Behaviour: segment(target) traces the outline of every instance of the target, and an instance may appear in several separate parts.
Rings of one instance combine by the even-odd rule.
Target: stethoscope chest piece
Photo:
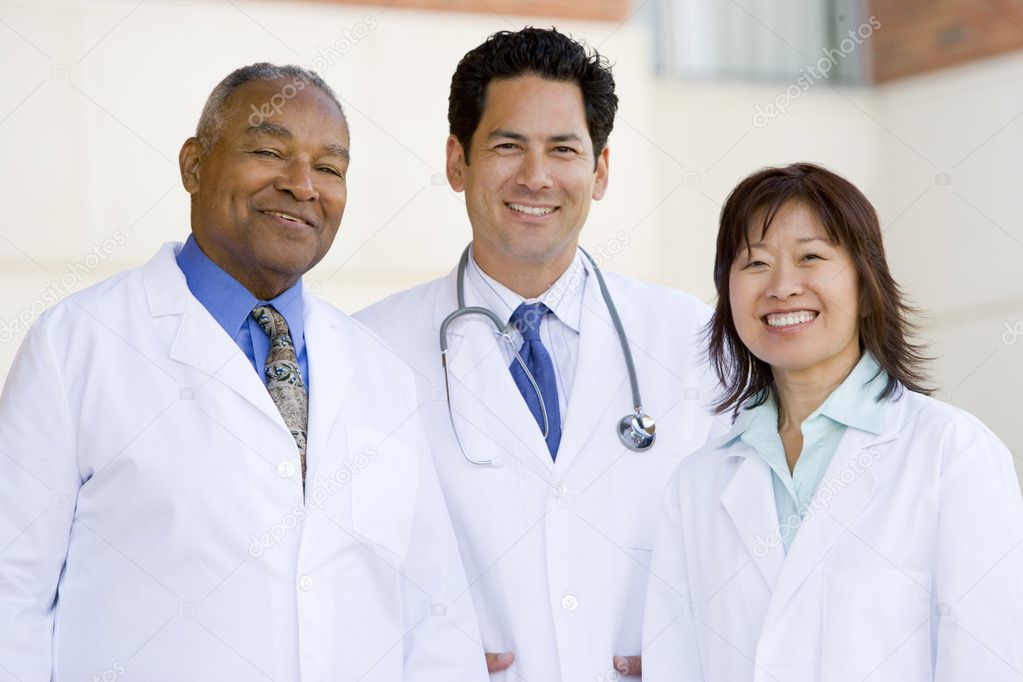
[[[653,418],[638,411],[622,418],[618,424],[618,434],[621,441],[628,449],[635,451],[643,451],[652,446],[656,437],[656,424]]]

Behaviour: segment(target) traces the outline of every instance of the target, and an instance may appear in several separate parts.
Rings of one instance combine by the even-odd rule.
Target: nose
[[[542,151],[537,150],[524,154],[516,181],[523,186],[534,192],[549,188],[553,185],[545,157]]]
[[[804,293],[805,287],[802,275],[796,267],[781,261],[772,271],[766,294],[771,299],[784,300],[788,297]]]
[[[300,157],[294,157],[286,164],[274,182],[274,186],[278,191],[289,192],[297,201],[310,201],[318,198],[318,192],[313,181],[313,170],[308,159]]]

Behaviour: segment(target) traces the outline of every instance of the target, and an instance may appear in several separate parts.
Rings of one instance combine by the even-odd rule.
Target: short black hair
[[[575,83],[581,89],[587,123],[595,157],[603,151],[613,127],[618,102],[610,62],[601,55],[554,28],[546,29],[528,27],[516,32],[502,31],[491,35],[486,41],[469,52],[461,59],[452,78],[449,99],[448,118],[450,131],[462,144],[465,160],[468,165],[471,140],[483,115],[489,82],[496,79],[508,79],[526,75],[533,75],[550,80]]]

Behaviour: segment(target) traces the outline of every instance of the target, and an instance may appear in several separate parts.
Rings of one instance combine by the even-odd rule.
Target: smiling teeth
[[[530,215],[539,216],[546,215],[551,213],[556,209],[553,207],[533,207],[522,205],[509,203],[508,206],[512,209],[516,211]]]
[[[801,311],[792,313],[770,314],[766,316],[768,326],[777,327],[790,326],[806,322],[813,320],[817,316],[817,312],[807,311]]]
[[[271,215],[283,218],[290,221],[304,223],[305,221],[292,215],[271,211],[266,212]]]

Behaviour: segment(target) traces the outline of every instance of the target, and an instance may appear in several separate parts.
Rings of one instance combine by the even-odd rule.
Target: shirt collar
[[[532,303],[539,302],[547,306],[560,321],[578,334],[580,328],[583,304],[583,293],[588,272],[584,265],[582,255],[577,251],[573,260],[565,271],[543,294],[533,299],[525,299],[486,274],[478,265],[471,250],[466,275],[476,293],[492,311],[498,314],[507,324],[516,308],[524,302]]]
[[[856,365],[842,384],[832,392],[822,405],[809,417],[812,418],[820,414],[845,425],[879,435],[883,430],[885,418],[885,400],[878,401],[877,397],[883,390],[888,380],[888,374],[883,370],[869,351],[865,351]]]
[[[231,338],[235,338],[255,306],[260,303],[272,305],[285,319],[293,340],[304,339],[303,289],[301,280],[269,302],[261,302],[241,284],[215,263],[201,249],[191,234],[176,256],[177,264],[184,274],[190,291]]]
[[[869,351],[865,351],[848,376],[803,423],[808,422],[822,415],[841,424],[879,435],[884,427],[886,401],[877,399],[888,379],[888,374],[883,370]],[[723,447],[748,432],[751,437],[759,436],[766,428],[777,432],[777,404],[772,391],[761,404],[751,407],[743,407],[729,431],[714,442],[715,447]]]

